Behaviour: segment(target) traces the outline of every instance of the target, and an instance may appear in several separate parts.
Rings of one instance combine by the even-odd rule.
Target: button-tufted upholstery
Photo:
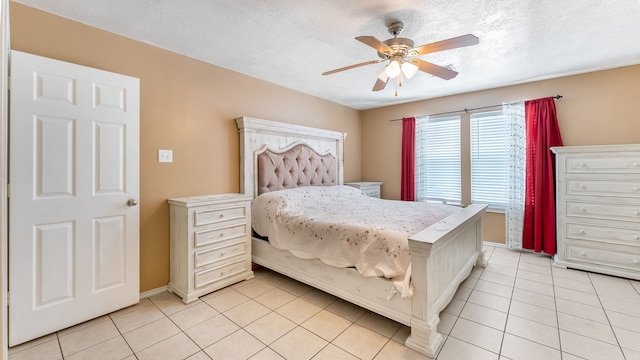
[[[335,157],[330,154],[324,155],[320,155],[304,144],[299,144],[284,153],[277,153],[267,150],[258,156],[258,194],[273,191],[298,187],[303,186],[316,186],[337,185],[337,165]]]

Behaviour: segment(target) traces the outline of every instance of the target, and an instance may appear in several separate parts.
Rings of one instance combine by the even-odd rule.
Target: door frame
[[[0,237],[1,241],[0,252],[0,314],[1,326],[0,331],[1,343],[0,354],[3,359],[8,358],[8,340],[7,297],[8,286],[7,281],[7,275],[8,265],[7,256],[8,244],[7,227],[8,223],[7,204],[7,188],[8,174],[7,170],[8,156],[8,144],[7,140],[8,130],[8,70],[10,43],[10,28],[9,5],[9,0],[0,0]]]

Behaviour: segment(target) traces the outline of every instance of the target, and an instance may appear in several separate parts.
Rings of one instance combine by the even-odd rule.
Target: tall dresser
[[[170,281],[167,288],[181,297],[186,304],[203,295],[254,276],[251,267],[251,224],[250,213],[251,196],[240,194],[221,194],[214,195],[174,198],[168,200],[170,209]]]
[[[556,155],[557,248],[556,265],[635,279],[640,279],[640,144],[627,145],[573,146],[555,147],[551,149]]]

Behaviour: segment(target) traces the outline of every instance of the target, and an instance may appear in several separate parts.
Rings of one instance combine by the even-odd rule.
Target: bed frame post
[[[474,265],[480,265],[485,263],[482,235],[482,217],[487,205],[472,204],[458,212],[409,238],[409,246],[411,254],[411,275],[414,291],[411,300],[411,334],[405,342],[406,346],[430,357],[435,358],[443,344],[443,336],[436,331],[440,320],[439,314],[450,302],[454,296],[459,286],[470,274]]]
[[[430,296],[433,290],[428,277],[429,258],[431,253],[432,244],[410,240],[412,261],[411,265],[412,269],[412,281],[414,285],[419,284],[421,286],[414,286],[414,292],[411,298],[411,334],[405,341],[406,346],[431,358],[435,358],[443,343],[443,337],[437,330],[437,326],[439,322],[439,311],[434,311],[433,297]]]
[[[488,264],[488,258],[486,255],[486,249],[484,248],[483,233],[482,221],[476,221],[476,240],[477,242],[476,247],[478,250],[478,257],[475,266],[485,269]]]

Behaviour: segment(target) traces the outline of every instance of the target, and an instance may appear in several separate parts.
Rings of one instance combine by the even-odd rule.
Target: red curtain
[[[415,117],[410,117],[408,118],[403,118],[402,139],[401,171],[401,200],[410,201],[415,201]]]
[[[525,102],[526,130],[526,188],[523,235],[523,248],[554,255],[556,251],[555,202],[555,181],[554,158],[550,148],[554,146],[562,146],[562,141],[557,121],[555,104],[553,98],[549,97]]]

